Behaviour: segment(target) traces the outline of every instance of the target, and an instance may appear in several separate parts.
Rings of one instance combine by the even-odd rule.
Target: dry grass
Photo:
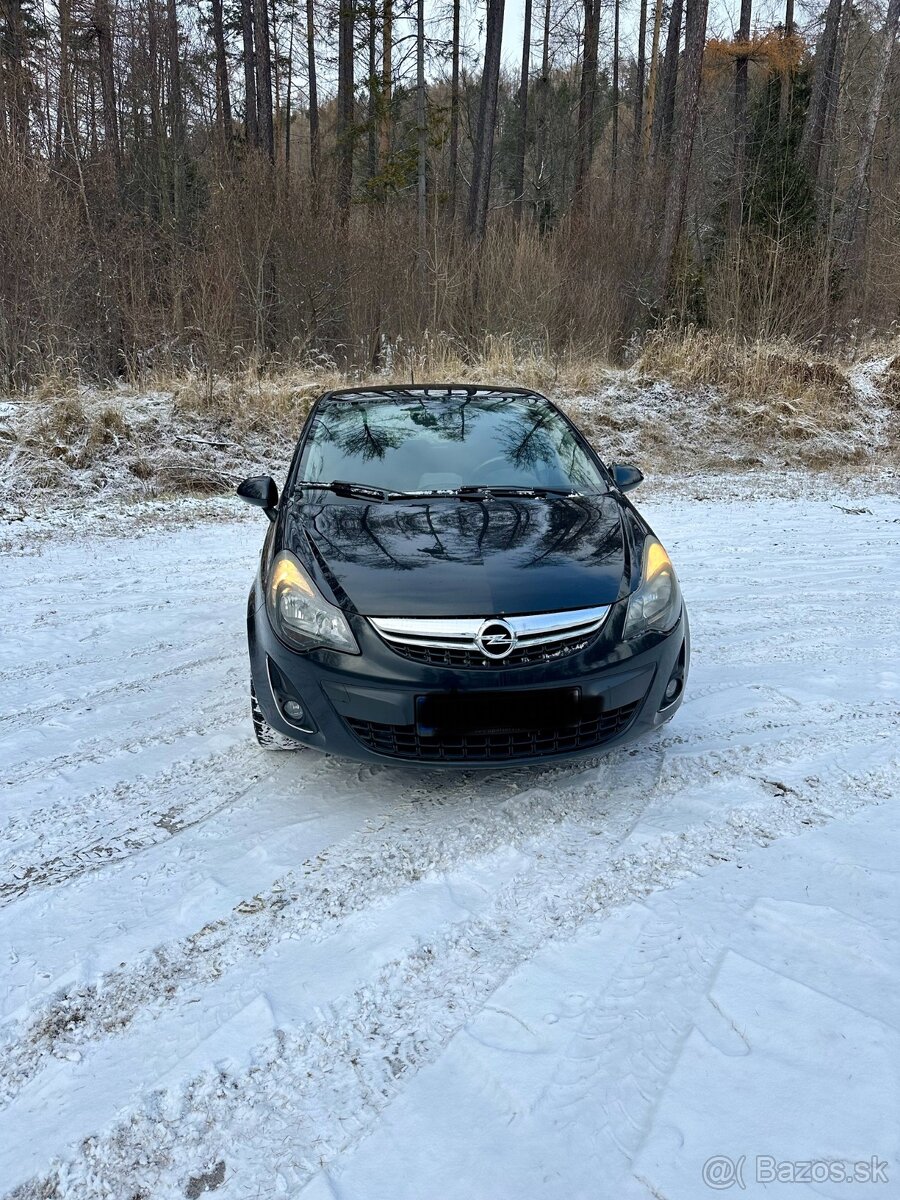
[[[546,343],[518,339],[510,335],[485,334],[479,341],[474,353],[466,354],[453,342],[445,338],[425,338],[419,346],[410,349],[398,348],[387,367],[375,377],[359,377],[352,381],[402,384],[449,381],[461,383],[521,386],[556,395],[574,395],[594,390],[611,368],[605,362],[571,351],[555,356]]]
[[[642,377],[664,378],[683,390],[705,390],[719,396],[736,435],[768,451],[795,452],[805,464],[820,467],[863,460],[868,454],[864,435],[872,414],[872,397],[853,385],[853,372],[863,361],[884,360],[898,344],[884,341],[852,349],[843,358],[814,354],[791,343],[736,340],[692,329],[676,332],[663,330],[649,337],[636,364]],[[890,365],[878,375],[876,387],[881,401],[889,403],[897,390],[899,374]]]
[[[59,363],[47,370],[37,379],[29,390],[29,396],[37,401],[70,397],[77,395],[77,372],[64,370]]]
[[[129,440],[129,429],[123,412],[109,404],[103,404],[88,411],[81,400],[71,395],[41,405],[42,410],[30,437],[23,438],[23,444],[43,454],[48,458],[60,460],[68,466],[78,469],[86,468],[103,457],[127,444]]]
[[[882,389],[885,399],[891,403],[895,408],[900,409],[900,354],[896,354],[889,362],[884,373]]]
[[[484,336],[477,356],[463,356],[448,338],[426,340],[415,348],[393,347],[381,371],[340,373],[333,365],[288,367],[266,371],[249,369],[224,377],[189,372],[176,379],[147,375],[136,385],[103,391],[76,390],[61,379],[14,403],[15,417],[0,423],[4,453],[0,489],[12,496],[61,488],[86,493],[105,488],[130,496],[227,493],[244,474],[283,471],[313,398],[331,388],[351,385],[449,381],[533,387],[560,400],[608,459],[633,460],[652,470],[681,471],[795,465],[838,468],[854,463],[896,461],[900,418],[900,356],[897,345],[882,345],[844,360],[808,355],[787,344],[740,343],[704,333],[660,332],[648,339],[632,367],[620,368],[574,355],[555,357],[538,344],[522,345],[510,337]]]
[[[681,387],[709,387],[719,389],[733,399],[802,401],[813,393],[835,405],[845,399],[850,388],[847,372],[852,363],[839,363],[833,358],[810,356],[809,352],[788,343],[766,342],[745,342],[694,329],[676,332],[662,330],[650,336],[644,345],[637,365],[642,373],[653,378],[664,378]]]
[[[464,355],[453,339],[427,337],[416,347],[400,345],[386,349],[386,364],[377,370],[339,371],[333,364],[262,369],[251,367],[224,378],[192,373],[174,381],[171,377],[151,375],[141,380],[141,386],[174,393],[176,411],[233,435],[271,431],[287,423],[295,426],[304,419],[312,400],[329,389],[352,386],[447,382],[521,386],[556,395],[573,396],[596,390],[612,369],[609,365],[571,353],[554,357],[544,346],[521,342],[510,336],[484,335],[475,355]]]

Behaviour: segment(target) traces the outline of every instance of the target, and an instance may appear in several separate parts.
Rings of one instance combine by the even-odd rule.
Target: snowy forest
[[[4,0],[0,20],[0,367],[8,386],[24,386],[50,372],[112,378],[168,365],[222,371],[252,363],[306,362],[378,368],[400,347],[439,341],[464,360],[496,335],[548,354],[613,359],[654,329],[695,327],[736,339],[786,339],[805,346],[888,332],[900,314],[900,77],[896,53],[900,0],[785,4],[781,12],[743,0],[734,12],[690,0],[523,0],[517,45],[504,38],[504,0],[468,6],[457,0]]]

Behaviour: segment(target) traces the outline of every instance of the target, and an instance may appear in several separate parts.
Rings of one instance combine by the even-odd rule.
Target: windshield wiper
[[[572,488],[564,488],[546,487],[539,485],[488,485],[469,485],[456,489],[455,494],[463,498],[479,498],[483,496],[502,497],[540,498],[550,496],[569,496],[580,495]]]
[[[478,501],[490,497],[501,497],[542,498],[552,496],[580,496],[574,489],[521,485],[465,485],[455,488],[414,491],[408,492],[395,489],[385,489],[378,486],[339,480],[329,482],[300,480],[295,486],[312,490],[330,491],[339,496],[380,501],[425,499],[442,497],[474,500]]]
[[[421,499],[450,498],[480,501],[487,498],[502,497],[544,498],[550,496],[580,496],[574,489],[545,487],[538,485],[533,486],[501,485],[463,485],[458,487],[405,492],[394,491],[386,494],[385,499]]]
[[[330,482],[310,481],[301,480],[294,486],[301,488],[330,491],[342,497],[373,499],[380,501],[398,498],[404,498],[410,494],[392,489],[384,489],[376,486],[340,480],[334,480]]]

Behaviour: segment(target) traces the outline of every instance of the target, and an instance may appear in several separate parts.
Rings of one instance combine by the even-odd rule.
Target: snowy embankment
[[[789,491],[708,476],[670,493],[649,491],[642,507],[673,555],[691,611],[695,658],[686,701],[673,724],[629,749],[577,764],[476,776],[366,767],[310,755],[264,755],[250,739],[243,608],[264,527],[225,505],[220,522],[178,528],[176,505],[162,529],[148,510],[127,537],[121,512],[106,535],[48,536],[33,550],[30,518],[9,526],[4,572],[0,690],[2,1028],[0,1032],[0,1191],[21,1198],[300,1197],[317,1200],[703,1199],[705,1160],[728,1155],[752,1196],[880,1197],[900,1185],[900,871],[900,503],[888,494],[836,494],[792,476]],[[757,1159],[872,1161],[890,1184],[759,1184]]]
[[[781,352],[775,346],[718,348],[713,361],[692,362],[689,348],[682,348],[680,363],[668,360],[651,367],[604,368],[597,363],[556,375],[549,363],[530,382],[559,402],[593,440],[606,461],[634,461],[649,473],[694,477],[711,472],[826,468],[851,482],[856,473],[897,468],[900,441],[900,341],[887,353],[843,364]],[[194,510],[207,510],[249,474],[268,473],[282,478],[312,399],[329,387],[350,385],[355,380],[313,372],[288,373],[255,379],[181,380],[154,392],[124,384],[104,388],[70,385],[0,400],[0,514],[23,520],[53,504],[55,525],[77,525],[85,502],[125,500],[155,511],[155,520],[165,516],[159,497],[193,497]],[[505,372],[472,366],[459,370],[463,376],[488,383],[530,381],[509,363]],[[698,355],[707,343],[695,338]]]

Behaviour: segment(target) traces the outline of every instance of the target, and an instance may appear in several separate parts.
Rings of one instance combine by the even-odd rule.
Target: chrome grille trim
[[[437,619],[421,618],[369,618],[370,622],[381,637],[390,644],[407,647],[465,651],[481,656],[475,636],[490,617]],[[609,615],[610,605],[563,612],[505,617],[501,618],[516,634],[518,648],[523,649],[572,641],[582,641],[600,629]]]

